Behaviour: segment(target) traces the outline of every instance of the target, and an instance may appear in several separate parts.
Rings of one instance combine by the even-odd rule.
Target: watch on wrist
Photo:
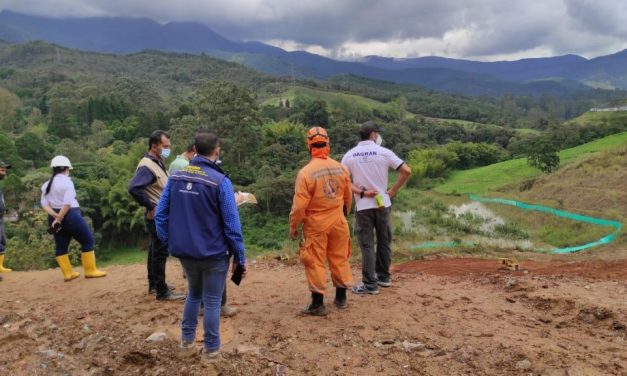
[[[364,195],[366,190],[363,188],[362,189],[360,193],[360,198],[364,198]]]

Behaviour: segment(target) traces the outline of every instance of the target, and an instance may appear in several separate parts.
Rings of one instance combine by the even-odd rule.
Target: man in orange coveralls
[[[346,217],[351,208],[352,196],[350,178],[347,170],[339,163],[329,157],[330,149],[329,138],[325,129],[321,127],[313,127],[308,132],[307,143],[312,159],[298,174],[295,185],[295,192],[290,217],[290,237],[295,240],[299,237],[299,225],[303,223],[304,244],[300,250],[300,257],[305,269],[307,278],[312,295],[312,303],[302,311],[306,315],[323,316],[327,314],[323,301],[326,285],[325,261],[328,261],[333,283],[336,289],[335,305],[341,309],[347,308],[346,288],[352,277],[348,259],[350,255],[350,236]]]

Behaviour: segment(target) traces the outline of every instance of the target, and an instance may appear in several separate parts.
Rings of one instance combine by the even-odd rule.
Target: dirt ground
[[[340,312],[331,303],[333,296],[330,285],[327,303],[329,314],[325,317],[302,317],[299,312],[309,299],[302,267],[275,261],[261,261],[254,265],[240,287],[229,285],[229,302],[241,311],[236,317],[222,319],[223,358],[214,364],[203,363],[198,355],[185,358],[178,351],[182,302],[158,302],[146,292],[145,265],[108,267],[109,277],[94,280],[78,279],[64,284],[59,270],[4,273],[0,288],[0,375],[400,375],[627,375],[627,261],[601,261],[571,262],[559,258],[552,262],[522,261],[520,272],[501,270],[498,261],[471,259],[439,259],[394,266],[393,285],[375,296],[349,296],[349,309]],[[179,263],[168,262],[168,280],[180,291],[186,291]],[[162,342],[147,342],[146,338],[156,332],[167,334]],[[354,275],[357,280],[361,274],[356,266]]]

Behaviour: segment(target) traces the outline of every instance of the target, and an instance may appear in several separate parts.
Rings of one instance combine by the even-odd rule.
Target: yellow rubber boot
[[[0,272],[11,272],[12,270],[13,269],[6,268],[3,266],[4,258],[5,257],[4,254],[0,254]]]
[[[95,253],[93,250],[88,252],[82,252],[82,266],[83,264],[85,278],[97,278],[106,276],[107,272],[96,269],[96,264]]]
[[[79,277],[80,275],[79,273],[72,270],[72,266],[68,254],[64,254],[66,255],[58,256],[57,255],[56,260],[59,265],[64,276],[64,280],[67,282]]]

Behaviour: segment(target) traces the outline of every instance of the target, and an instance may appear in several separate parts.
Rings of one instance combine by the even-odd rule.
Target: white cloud
[[[35,0],[0,0],[0,9],[6,8],[30,14],[49,16],[118,16],[151,18],[160,22],[181,21],[192,21],[204,23],[228,38],[266,41],[286,49],[302,49],[332,57],[352,59],[371,54],[399,57],[434,55],[485,60],[511,59],[572,53],[590,57],[614,52],[627,46],[627,3],[610,0],[548,0],[535,2],[526,0],[466,0],[462,2],[454,0],[303,0],[298,2],[291,0]]]

